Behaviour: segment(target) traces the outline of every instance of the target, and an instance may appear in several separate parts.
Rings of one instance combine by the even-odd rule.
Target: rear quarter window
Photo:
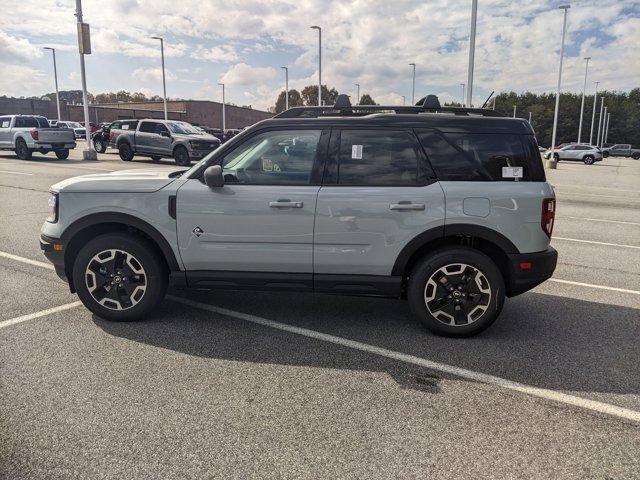
[[[426,130],[417,130],[418,136],[439,181],[515,181],[513,178],[503,178],[503,167],[523,167],[523,177],[519,180],[540,182],[545,180],[544,170],[535,138],[531,135],[500,134],[482,133],[443,133]]]

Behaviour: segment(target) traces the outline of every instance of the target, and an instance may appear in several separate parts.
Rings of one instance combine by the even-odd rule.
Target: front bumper
[[[45,256],[53,265],[58,276],[65,281],[68,281],[65,268],[65,263],[64,259],[65,253],[65,247],[60,239],[49,237],[45,235],[40,235],[40,246]]]
[[[196,150],[195,149],[193,150],[189,150],[189,155],[191,159],[201,159],[203,158],[210,153],[216,149],[208,149],[204,150],[200,149]]]
[[[506,294],[510,297],[518,295],[532,289],[551,277],[555,269],[557,262],[557,252],[554,248],[550,247],[542,252],[519,254],[508,254],[508,275],[506,279]]]

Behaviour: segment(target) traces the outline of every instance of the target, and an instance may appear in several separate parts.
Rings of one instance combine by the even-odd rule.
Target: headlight
[[[54,192],[50,192],[50,196],[48,200],[48,204],[50,208],[50,212],[46,220],[51,223],[55,223],[58,221],[59,203],[59,194]]]

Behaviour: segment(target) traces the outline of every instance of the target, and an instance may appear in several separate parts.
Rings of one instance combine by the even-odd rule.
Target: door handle
[[[272,208],[302,208],[303,206],[303,202],[301,201],[277,200],[279,201],[273,201],[269,203],[269,207]]]
[[[411,210],[418,211],[425,210],[425,204],[420,204],[408,202],[398,202],[400,203],[390,204],[388,209],[393,210],[401,210],[399,211],[407,210]]]

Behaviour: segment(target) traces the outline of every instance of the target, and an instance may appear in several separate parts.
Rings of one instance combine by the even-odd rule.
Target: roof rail
[[[428,95],[419,100],[415,106],[381,105],[358,105],[352,106],[347,95],[341,94],[336,97],[335,105],[325,106],[312,106],[294,107],[284,111],[274,116],[274,118],[316,118],[326,116],[344,116],[348,117],[363,116],[378,113],[412,114],[429,113],[447,113],[466,116],[473,115],[493,117],[501,117],[502,115],[493,110],[478,108],[446,107],[441,106],[437,96],[433,95]]]

